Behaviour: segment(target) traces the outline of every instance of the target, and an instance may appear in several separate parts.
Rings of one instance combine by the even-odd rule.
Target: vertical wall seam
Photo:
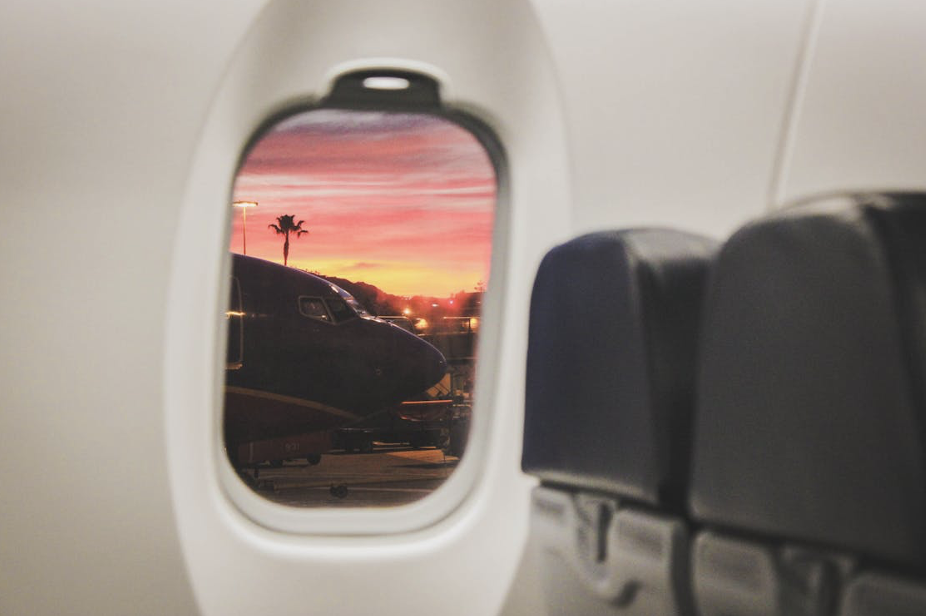
[[[806,10],[799,49],[795,60],[780,131],[766,198],[766,211],[770,212],[780,208],[783,204],[785,187],[787,183],[790,160],[792,156],[800,114],[799,107],[804,99],[810,75],[810,70],[815,53],[826,0],[810,0]]]

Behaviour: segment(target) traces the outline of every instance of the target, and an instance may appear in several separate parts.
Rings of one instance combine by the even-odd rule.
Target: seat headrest
[[[844,196],[789,209],[744,227],[727,242],[718,257],[707,294],[700,359],[690,504],[695,519],[709,524],[824,544],[902,563],[926,565],[926,478],[924,440],[926,365],[926,196],[911,194]]]
[[[602,491],[648,503],[684,505],[683,493],[689,471],[688,460],[696,331],[707,269],[718,244],[707,238],[665,229],[639,229],[588,234],[550,250],[539,267],[531,300],[526,388],[525,429],[522,469],[548,482]]]

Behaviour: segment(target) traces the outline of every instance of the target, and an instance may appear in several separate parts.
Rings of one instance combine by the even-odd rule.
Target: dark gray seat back
[[[689,473],[690,425],[694,365],[703,288],[716,243],[703,237],[664,229],[639,229],[585,235],[550,251],[539,268],[532,296],[528,351],[523,470],[540,478],[543,485],[535,490],[531,533],[542,544],[552,613],[568,614],[689,615],[687,526],[681,517]]]
[[[701,616],[749,614],[828,614],[837,608],[839,592],[854,585],[856,564],[887,562],[915,570],[926,566],[926,472],[924,441],[926,365],[926,197],[907,194],[835,198],[787,210],[744,227],[727,242],[718,258],[707,297],[700,359],[690,502],[693,519],[710,529],[697,538],[693,558],[695,594]],[[852,597],[841,602],[845,614],[869,613],[854,606]]]

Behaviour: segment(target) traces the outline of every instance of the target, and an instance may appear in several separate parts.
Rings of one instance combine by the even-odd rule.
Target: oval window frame
[[[499,355],[501,339],[502,299],[509,252],[510,189],[507,158],[501,139],[477,110],[460,105],[444,105],[440,96],[443,80],[418,70],[390,67],[364,67],[353,71],[348,68],[334,73],[329,94],[321,99],[286,103],[268,115],[249,134],[229,182],[228,200],[231,204],[234,183],[249,153],[266,133],[279,123],[299,113],[328,109],[429,115],[452,123],[470,133],[484,150],[494,171],[496,190],[489,268],[490,275],[480,315],[480,356],[476,361],[471,423],[468,433],[467,451],[456,468],[436,490],[416,501],[398,506],[354,508],[286,506],[266,499],[242,481],[227,459],[223,434],[224,396],[219,392],[224,385],[224,369],[218,368],[214,415],[214,456],[220,487],[232,505],[248,519],[266,529],[290,534],[332,536],[365,536],[400,534],[419,531],[439,523],[461,507],[476,486],[487,455],[490,423],[486,407],[496,398],[498,369],[494,365]],[[403,90],[363,88],[358,95],[357,84],[377,76],[406,79],[415,87]],[[228,249],[234,212],[229,207],[225,219],[223,274],[226,280],[231,276],[231,253]],[[227,335],[224,319],[215,330],[216,357],[224,360]],[[231,286],[227,283],[220,287],[219,298],[227,298]],[[226,301],[218,305],[223,314],[227,309]]]

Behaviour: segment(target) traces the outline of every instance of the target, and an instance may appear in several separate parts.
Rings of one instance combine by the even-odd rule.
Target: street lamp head
[[[257,202],[249,201],[237,201],[233,202],[233,207],[247,208],[251,207],[255,207],[259,204]]]

